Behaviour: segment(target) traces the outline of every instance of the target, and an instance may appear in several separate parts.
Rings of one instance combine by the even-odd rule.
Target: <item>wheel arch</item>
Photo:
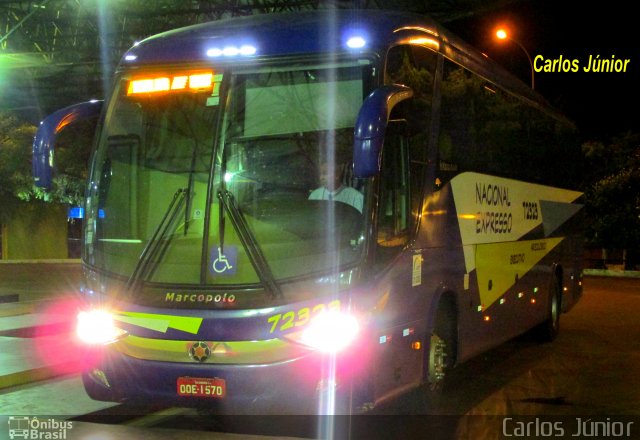
[[[447,316],[448,321],[452,323],[452,327],[455,347],[454,352],[455,358],[453,361],[453,366],[457,362],[458,356],[458,342],[460,330],[459,327],[459,305],[458,296],[455,291],[442,283],[436,290],[433,296],[433,300],[430,304],[425,336],[427,340],[437,324],[438,313],[444,312]]]

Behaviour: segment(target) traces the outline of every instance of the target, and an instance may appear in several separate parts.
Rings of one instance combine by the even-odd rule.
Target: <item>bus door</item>
[[[425,329],[415,309],[416,302],[420,302],[420,293],[411,285],[417,278],[413,276],[413,252],[406,249],[410,239],[414,225],[410,208],[409,162],[407,137],[403,133],[407,121],[392,121],[388,127],[383,152],[382,169],[379,181],[378,204],[376,218],[375,271],[382,274],[377,284],[382,290],[382,307],[380,307],[375,328],[379,330],[376,336],[378,345],[374,386],[375,395],[378,400],[391,393],[421,382],[421,350],[412,349],[416,342],[420,343]],[[419,251],[416,256],[421,259]]]
[[[421,383],[423,376],[423,363],[428,297],[428,284],[423,277],[423,249],[416,243],[417,223],[424,196],[425,180],[427,174],[429,143],[432,121],[432,102],[435,70],[437,55],[431,49],[413,45],[397,45],[388,51],[384,82],[412,87],[414,97],[400,103],[393,109],[385,135],[379,179],[376,221],[375,259],[374,267],[376,273],[381,274],[377,284],[381,290],[384,306],[378,316],[377,352],[378,356],[374,390],[377,401],[381,399]]]

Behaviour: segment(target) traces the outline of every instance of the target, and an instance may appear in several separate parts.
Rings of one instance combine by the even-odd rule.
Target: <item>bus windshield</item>
[[[351,176],[353,126],[367,89],[372,69],[364,63],[301,64],[295,67],[269,66],[247,69],[205,70],[166,69],[122,74],[119,78],[98,140],[88,195],[84,261],[98,269],[126,278],[136,277],[143,282],[181,284],[235,285],[243,286],[265,282],[253,255],[257,250],[274,281],[321,275],[357,265],[364,248],[364,201],[370,189],[368,181],[357,181]]]

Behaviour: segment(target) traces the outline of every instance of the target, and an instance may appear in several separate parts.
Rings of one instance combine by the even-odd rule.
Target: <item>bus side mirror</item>
[[[32,173],[35,185],[45,189],[50,189],[52,185],[53,172],[55,168],[54,163],[54,148],[57,136],[66,127],[78,121],[98,116],[102,108],[103,101],[92,100],[92,101],[76,104],[56,111],[41,121],[34,138],[32,149]]]
[[[413,89],[400,85],[385,85],[373,91],[365,100],[359,111],[354,131],[353,159],[354,163],[354,178],[367,178],[378,174],[380,170],[382,145],[383,145],[390,114],[395,105],[413,96]]]

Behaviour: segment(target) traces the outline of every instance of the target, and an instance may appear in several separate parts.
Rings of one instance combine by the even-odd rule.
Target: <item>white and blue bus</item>
[[[302,12],[236,18],[182,28],[145,39],[125,53],[115,73],[112,90],[105,102],[87,102],[60,110],[43,121],[34,142],[34,174],[38,186],[51,186],[56,135],[64,128],[85,117],[100,115],[86,193],[82,262],[86,276],[81,291],[87,306],[78,313],[78,334],[99,356],[83,375],[85,389],[93,399],[209,407],[222,413],[262,412],[271,408],[309,413],[333,413],[337,403],[349,402],[348,410],[366,410],[418,386],[437,394],[452,367],[531,329],[543,340],[552,340],[558,332],[560,315],[580,298],[582,280],[581,193],[573,190],[579,154],[574,127],[531,89],[430,19],[400,12],[363,10]]]

